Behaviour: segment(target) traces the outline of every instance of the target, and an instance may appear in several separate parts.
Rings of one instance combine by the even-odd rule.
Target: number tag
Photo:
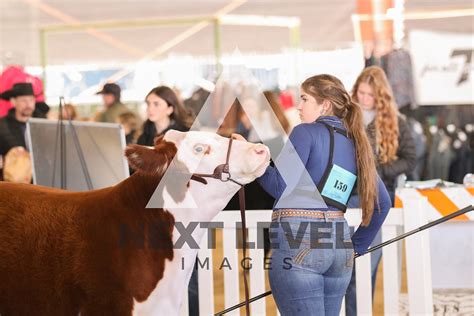
[[[324,196],[340,203],[346,205],[351,193],[357,177],[350,172],[334,164],[328,177],[321,193]]]

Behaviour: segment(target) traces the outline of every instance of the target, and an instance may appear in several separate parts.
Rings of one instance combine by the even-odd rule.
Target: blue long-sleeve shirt
[[[315,123],[304,123],[296,126],[290,134],[289,139],[304,166],[315,185],[320,182],[329,160],[330,136],[328,129],[319,122],[324,121],[324,123],[346,130],[341,120],[334,116],[320,117]],[[364,253],[368,248],[374,239],[385,219],[391,206],[390,198],[384,185],[380,178],[377,179],[378,191],[378,197],[379,205],[374,201],[375,206],[373,215],[370,224],[365,227],[360,226],[352,237],[352,240],[356,253]],[[285,178],[293,174],[295,178],[300,178],[300,170],[288,164],[279,165],[281,169],[286,168],[290,168],[292,172],[284,171],[280,172],[276,167],[270,166],[266,169],[265,173],[257,180],[264,189],[267,192],[276,199],[274,209],[278,208],[279,200],[287,186],[282,173],[285,174]],[[333,163],[341,167],[354,174],[357,174],[357,168],[355,152],[355,147],[352,139],[346,137],[339,133],[334,133],[334,148]],[[348,203],[350,207],[358,207],[358,200],[356,196],[353,196]],[[319,205],[310,209],[321,210],[337,210],[337,208],[331,206],[322,207]],[[289,182],[293,182],[290,178]]]

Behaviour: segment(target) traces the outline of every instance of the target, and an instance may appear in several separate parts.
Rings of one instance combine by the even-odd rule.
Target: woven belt
[[[280,217],[309,217],[321,219],[326,218],[332,218],[330,219],[339,218],[344,218],[344,212],[340,211],[319,211],[311,210],[291,209],[283,209],[285,210],[280,210],[272,212],[272,220],[276,220]]]

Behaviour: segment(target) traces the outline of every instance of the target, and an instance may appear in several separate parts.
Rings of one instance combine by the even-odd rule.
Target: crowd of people
[[[416,165],[416,156],[414,143],[405,118],[399,113],[390,85],[382,68],[371,66],[364,69],[356,81],[351,95],[337,78],[327,75],[321,75],[309,78],[302,84],[300,102],[294,107],[283,106],[279,97],[273,92],[266,90],[263,96],[245,95],[234,103],[238,108],[233,118],[233,124],[227,124],[225,133],[238,139],[256,142],[262,141],[269,145],[274,160],[280,152],[271,149],[282,149],[288,139],[292,142],[314,182],[323,184],[318,186],[328,207],[334,214],[334,222],[345,221],[341,212],[347,207],[360,207],[364,210],[362,227],[352,236],[355,252],[364,252],[372,242],[380,242],[380,228],[389,208],[393,205],[396,179],[400,174],[409,173]],[[347,293],[346,310],[348,315],[355,315],[355,280],[353,265],[353,250],[337,249],[328,250],[314,249],[302,256],[299,249],[295,255],[304,267],[306,258],[321,256],[325,258],[324,264],[320,263],[317,267],[308,259],[309,275],[304,276],[304,282],[312,282],[313,296],[307,296],[300,270],[294,270],[292,275],[276,269],[269,274],[275,299],[281,313],[285,315],[294,314],[295,310],[313,313],[316,309],[331,315],[340,309],[343,296]],[[154,87],[144,98],[146,105],[146,118],[142,118],[121,101],[121,89],[116,83],[106,83],[99,92],[103,100],[103,108],[90,119],[97,122],[120,123],[125,131],[127,144],[135,143],[152,147],[155,139],[170,130],[188,131],[197,116],[199,107],[187,105],[172,88],[165,86]],[[30,117],[58,118],[74,120],[80,119],[74,105],[67,103],[57,115],[48,114],[44,104],[37,106],[33,89],[30,83],[17,83],[9,90],[0,95],[2,99],[10,101],[13,106],[0,121],[0,165],[4,181],[31,182],[31,169],[25,168],[29,164],[12,162],[28,159],[25,137],[26,122]],[[272,165],[261,178],[247,187],[247,209],[273,209],[285,185],[280,173]],[[324,182],[329,181],[332,162],[359,179],[350,185],[350,200],[335,200],[324,197]],[[197,315],[197,273],[193,273],[190,284],[190,315]],[[283,243],[283,231],[273,230],[269,243]],[[374,281],[382,252],[374,252],[372,272]],[[274,258],[285,256],[295,251],[284,247],[271,252]],[[297,111],[302,123],[292,127],[290,110]],[[294,224],[307,219],[302,215],[287,221]],[[233,199],[226,208],[236,210],[237,199]],[[329,279],[338,281],[330,286],[320,286]],[[348,227],[344,227],[345,240],[350,238]],[[271,107],[261,107],[262,103],[268,103]],[[251,123],[257,123],[261,128],[257,129]],[[16,176],[12,176],[11,169],[16,170]],[[280,215],[277,221],[286,221]],[[286,295],[291,287],[292,296]]]

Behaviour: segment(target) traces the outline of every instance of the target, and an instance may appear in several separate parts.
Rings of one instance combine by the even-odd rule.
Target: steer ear
[[[186,133],[173,130],[169,130],[164,136],[156,139],[155,142],[155,150],[161,153],[167,154],[165,147],[173,146],[174,150],[173,156],[171,156],[168,165],[169,170],[173,175],[166,179],[166,187],[168,192],[176,203],[178,203],[184,200],[188,185],[191,175],[186,165],[176,157],[173,161],[173,158],[177,151],[177,148],[186,135]]]
[[[185,132],[181,132],[176,130],[170,130],[166,132],[164,136],[164,140],[172,142],[176,144],[177,145],[179,145],[184,138],[185,138],[186,134]]]
[[[161,137],[156,140],[154,148],[137,145],[128,145],[125,151],[125,155],[129,163],[130,167],[138,172],[161,175],[163,174],[171,162],[176,153],[177,149],[174,143],[165,141]]]

